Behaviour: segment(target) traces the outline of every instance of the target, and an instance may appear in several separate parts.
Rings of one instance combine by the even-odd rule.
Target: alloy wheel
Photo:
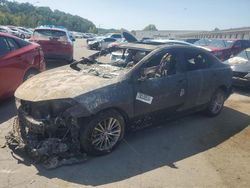
[[[94,128],[92,133],[91,140],[92,145],[99,151],[108,150],[112,149],[112,147],[116,145],[117,141],[118,142],[121,135],[122,129],[120,122],[116,119],[112,117],[111,117],[109,118],[108,118],[99,122]]]

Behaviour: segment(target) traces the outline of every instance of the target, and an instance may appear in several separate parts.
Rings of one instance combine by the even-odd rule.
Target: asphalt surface
[[[38,188],[51,187],[89,187],[93,186],[108,187],[146,187],[150,188],[155,187],[159,188],[172,187],[250,187],[250,91],[238,90],[227,101],[224,109],[218,117],[213,118],[209,118],[200,114],[195,114],[178,119],[174,121],[167,122],[127,135],[118,148],[112,153],[103,157],[90,158],[87,162],[70,166],[66,166],[53,170],[46,170],[39,165],[35,165],[26,157],[22,158],[13,154],[8,148],[0,148],[0,187],[34,187]],[[10,129],[16,112],[13,98],[0,103],[0,144],[4,144],[4,137]],[[82,40],[78,40],[75,44],[75,59],[79,59],[83,56],[93,52],[85,50],[85,42]],[[56,67],[52,61],[48,68]],[[57,62],[59,66],[62,63]]]

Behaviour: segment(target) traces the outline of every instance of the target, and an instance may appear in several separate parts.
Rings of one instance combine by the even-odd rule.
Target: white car
[[[19,33],[16,31],[11,30],[11,29],[6,26],[0,26],[0,32],[5,33],[7,33],[15,36],[19,36]]]
[[[112,43],[117,41],[116,39],[112,38],[104,38],[100,37],[102,38],[97,38],[96,40],[92,41],[88,41],[88,48],[94,50],[102,50],[108,48],[108,46]]]

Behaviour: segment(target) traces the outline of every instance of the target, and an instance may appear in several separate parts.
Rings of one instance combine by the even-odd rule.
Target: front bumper
[[[24,152],[37,163],[42,163],[46,169],[51,169],[56,168],[63,165],[68,165],[81,162],[86,161],[87,157],[85,153],[80,153],[80,144],[79,140],[77,136],[79,130],[78,127],[71,126],[70,125],[68,129],[63,137],[57,137],[54,135],[49,135],[45,133],[48,131],[49,126],[45,122],[40,120],[36,120],[31,117],[26,115],[21,111],[19,109],[18,116],[14,120],[13,124],[13,128],[11,132],[6,136],[6,144],[14,151],[20,152],[18,151]]]

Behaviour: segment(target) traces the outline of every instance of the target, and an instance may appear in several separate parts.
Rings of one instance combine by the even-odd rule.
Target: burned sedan
[[[84,152],[94,155],[101,155],[109,153],[117,146],[124,136],[126,129],[139,127],[138,121],[159,114],[169,117],[173,115],[189,112],[203,111],[210,116],[216,116],[221,112],[224,102],[231,93],[232,72],[229,66],[222,63],[208,52],[202,49],[190,46],[174,45],[155,46],[142,44],[128,44],[120,46],[118,50],[130,53],[116,62],[108,63],[102,62],[101,54],[105,55],[106,60],[110,60],[107,54],[102,51],[97,54],[78,62],[42,73],[27,81],[18,88],[15,94],[18,111],[18,117],[11,135],[7,138],[22,148],[29,152],[32,156],[40,159],[49,158],[54,156],[69,157],[75,154]],[[140,59],[136,58],[136,51],[140,54]],[[141,56],[144,50],[144,57]]]

